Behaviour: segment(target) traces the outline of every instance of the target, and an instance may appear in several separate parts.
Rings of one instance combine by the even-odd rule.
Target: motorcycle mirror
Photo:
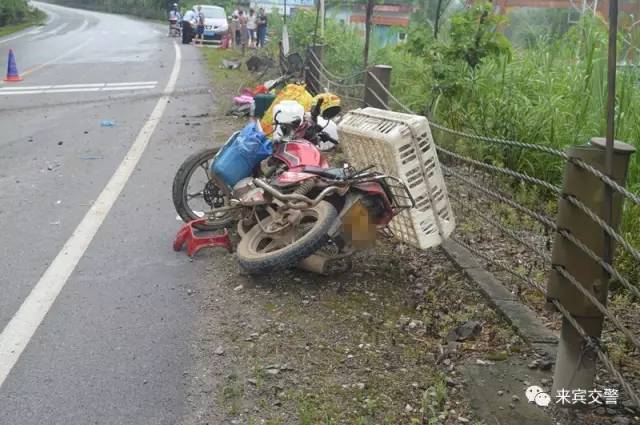
[[[320,114],[321,105],[322,105],[324,99],[321,97],[319,97],[316,104],[315,104],[313,109],[312,112],[312,118],[315,120]]]

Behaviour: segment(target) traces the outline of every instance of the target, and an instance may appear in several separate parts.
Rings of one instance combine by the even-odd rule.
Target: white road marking
[[[137,85],[149,85],[151,84],[156,85],[158,81],[144,81],[142,82],[133,82],[113,83],[107,83],[106,86],[118,86]]]
[[[43,94],[73,93],[80,92],[95,92],[114,91],[137,90],[149,90],[155,88],[155,86],[148,85],[150,86],[135,86],[113,87],[100,87],[78,88],[57,89],[37,90],[13,91],[4,91],[0,90],[0,96],[5,95],[20,95]]]
[[[46,38],[50,36],[56,35],[56,34],[70,24],[68,23],[64,23],[60,25],[51,30],[44,32],[36,37],[34,40],[38,40]]]
[[[89,24],[88,20],[85,19],[83,22],[83,24],[76,30],[81,32],[83,31],[87,28]]]
[[[29,31],[24,30],[26,31],[21,32],[16,35],[6,38],[0,39],[0,44],[1,44],[23,37],[23,36],[36,34],[42,31],[43,27],[39,27]]]
[[[102,91],[113,91],[132,90],[137,90],[152,89],[156,86],[122,86],[120,87],[106,87],[101,90]]]
[[[102,83],[74,84],[41,86],[30,86],[8,87],[0,88],[0,95],[13,95],[61,93],[86,92],[108,91],[129,90],[135,90],[152,89],[156,87],[158,81],[148,81],[145,82]]]
[[[60,251],[0,335],[0,388],[32,337],[63,288],[125,186],[142,156],[157,125],[161,119],[168,104],[170,96],[174,91],[181,65],[181,53],[178,44],[174,42],[175,57],[174,65],[168,82],[161,97],[124,158],[101,193]]]

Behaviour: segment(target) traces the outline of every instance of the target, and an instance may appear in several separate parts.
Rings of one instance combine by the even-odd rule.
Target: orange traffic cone
[[[8,63],[7,74],[3,81],[10,82],[14,82],[23,81],[19,74],[17,68],[14,52],[10,48],[8,58]]]

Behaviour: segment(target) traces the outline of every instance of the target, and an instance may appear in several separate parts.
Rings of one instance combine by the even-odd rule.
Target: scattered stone
[[[407,326],[409,329],[414,330],[414,329],[423,327],[423,322],[419,320],[411,320]]]
[[[259,336],[259,334],[257,333],[251,333],[246,339],[245,337],[245,341],[252,341],[258,338]]]
[[[520,398],[516,395],[512,395],[512,401],[517,402],[521,401],[520,400]]]
[[[455,386],[459,385],[458,382],[451,378],[447,377],[445,381],[447,386],[451,387],[455,387]]]
[[[451,330],[447,335],[446,339],[449,341],[459,341],[459,342],[474,338],[479,335],[482,330],[482,326],[480,322],[471,320]]]
[[[278,368],[268,368],[270,369],[266,369],[266,373],[267,373],[274,376],[278,374],[280,371],[280,369]]]
[[[504,395],[504,391],[503,390],[499,390],[497,393],[498,396],[500,396]]]
[[[463,423],[469,423],[470,421],[470,420],[464,417],[460,416],[458,418],[458,422]]]
[[[554,362],[553,360],[546,359],[539,361],[539,369],[545,371],[551,370],[552,366],[553,366]]]
[[[193,294],[193,290],[192,289],[188,289],[187,292],[188,295],[192,295]]]
[[[367,312],[363,312],[361,315],[363,319],[368,320],[368,321],[372,320],[372,316],[371,314]]]
[[[247,383],[248,383],[254,386],[257,386],[257,380],[252,378],[248,378],[250,379],[247,379]]]
[[[494,365],[495,363],[491,361],[480,359],[476,359],[476,364],[479,365]]]
[[[413,411],[413,407],[409,404],[406,404],[405,409],[406,412],[410,412],[409,413]]]
[[[237,292],[238,291],[242,290],[243,289],[243,285],[240,285],[236,286],[233,290]]]
[[[538,360],[534,360],[528,364],[528,368],[531,369],[537,369],[539,366],[539,362]]]
[[[214,354],[218,355],[220,356],[224,354],[225,352],[224,348],[221,346],[220,346],[215,349]]]
[[[363,390],[365,389],[365,384],[363,383],[358,383],[354,384],[356,389]]]

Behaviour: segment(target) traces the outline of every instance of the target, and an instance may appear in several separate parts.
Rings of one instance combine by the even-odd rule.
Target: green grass
[[[0,38],[23,30],[35,25],[41,25],[46,18],[46,14],[40,10],[36,10],[34,14],[29,17],[27,21],[21,23],[2,26],[0,26]]]

